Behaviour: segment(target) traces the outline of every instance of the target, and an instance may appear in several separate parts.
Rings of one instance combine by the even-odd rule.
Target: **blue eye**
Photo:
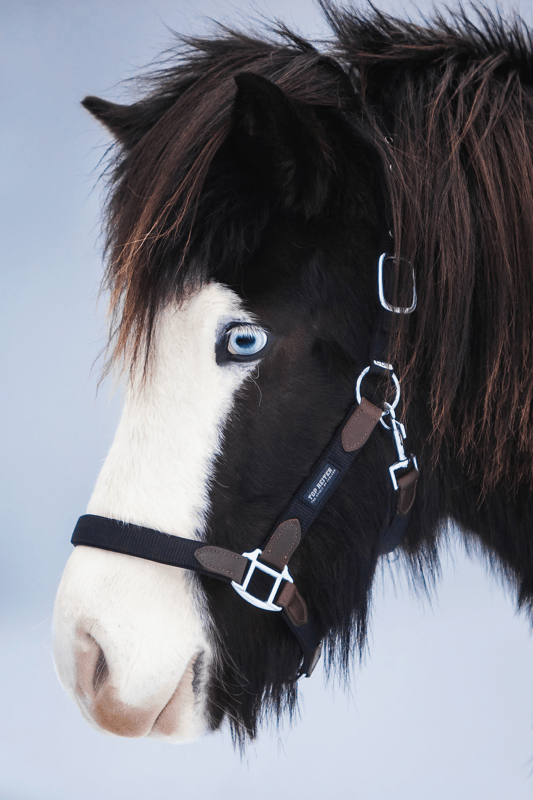
[[[268,342],[268,337],[265,331],[258,327],[251,325],[240,325],[232,328],[229,332],[227,339],[227,352],[232,355],[244,357],[253,356],[262,351]]]

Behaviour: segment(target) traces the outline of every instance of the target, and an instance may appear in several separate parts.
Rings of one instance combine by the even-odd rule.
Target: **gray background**
[[[58,684],[52,665],[50,625],[55,590],[71,548],[68,537],[79,514],[83,513],[95,479],[112,438],[121,402],[104,384],[97,395],[99,361],[94,362],[105,343],[105,299],[97,305],[101,265],[98,220],[100,189],[95,185],[108,139],[78,103],[87,92],[115,99],[125,95],[118,84],[156,56],[172,39],[165,25],[185,33],[206,31],[206,16],[238,23],[243,11],[279,15],[308,34],[326,35],[320,15],[309,0],[225,3],[158,0],[51,2],[2,0],[0,41],[2,116],[0,246],[2,405],[0,487],[0,629],[0,800],[50,800],[207,798],[217,791],[221,798],[272,798],[286,793],[312,799],[334,794],[337,798],[435,800],[470,798],[524,800],[532,795],[533,648],[526,619],[515,614],[513,599],[476,559],[468,559],[457,542],[445,557],[442,579],[431,603],[416,596],[391,564],[376,588],[369,657],[354,669],[350,690],[325,685],[321,672],[301,685],[301,716],[293,727],[266,730],[242,760],[233,750],[228,731],[182,747],[101,736],[89,727]],[[533,17],[525,2],[521,10],[530,23]],[[388,1],[381,8],[402,10]]]

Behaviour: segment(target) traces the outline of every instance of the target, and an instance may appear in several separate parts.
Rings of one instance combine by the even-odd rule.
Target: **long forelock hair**
[[[367,14],[337,9],[329,0],[323,0],[322,6],[337,37],[336,56],[353,70],[355,88],[361,93],[366,122],[374,128],[376,145],[391,168],[387,172],[394,225],[396,252],[416,266],[418,306],[413,318],[398,325],[393,348],[409,397],[426,396],[431,416],[435,457],[444,441],[456,453],[477,488],[480,501],[496,488],[512,494],[533,481],[533,168],[533,36],[518,16],[508,23],[485,7],[474,8],[476,23],[469,20],[464,10],[431,19],[422,26],[392,18],[375,10]]]
[[[305,40],[281,26],[268,38],[257,38],[220,27],[217,39],[180,38],[166,65],[140,79],[146,95],[130,109],[139,120],[128,141],[118,141],[106,214],[106,240],[107,268],[103,286],[110,291],[114,325],[112,355],[115,360],[125,355],[132,366],[140,355],[148,356],[157,314],[168,300],[180,300],[191,286],[198,287],[207,278],[212,277],[213,251],[217,254],[219,273],[224,274],[224,261],[236,269],[243,258],[253,252],[269,219],[269,205],[258,195],[243,197],[242,186],[232,186],[226,170],[224,192],[218,192],[214,205],[204,187],[216,156],[223,148],[231,129],[233,104],[237,88],[234,77],[245,71],[257,73],[276,83],[292,99],[327,108],[343,107],[342,70]]]

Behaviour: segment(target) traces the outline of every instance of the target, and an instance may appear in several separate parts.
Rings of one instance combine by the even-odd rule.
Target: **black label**
[[[339,475],[339,470],[327,463],[317,478],[314,478],[312,483],[306,490],[302,498],[303,501],[314,507],[320,504],[325,498],[329,494],[329,490],[333,487]]]

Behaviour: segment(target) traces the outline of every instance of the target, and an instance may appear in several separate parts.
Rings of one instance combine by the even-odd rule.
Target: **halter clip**
[[[398,457],[398,461],[389,467],[389,472],[394,490],[398,491],[398,484],[395,473],[399,470],[405,469],[411,466],[418,470],[417,458],[412,455],[406,455],[404,445],[404,441],[406,438],[406,433],[404,425],[397,420],[394,409],[390,404],[385,403],[385,416],[389,416],[390,420],[392,433]]]

